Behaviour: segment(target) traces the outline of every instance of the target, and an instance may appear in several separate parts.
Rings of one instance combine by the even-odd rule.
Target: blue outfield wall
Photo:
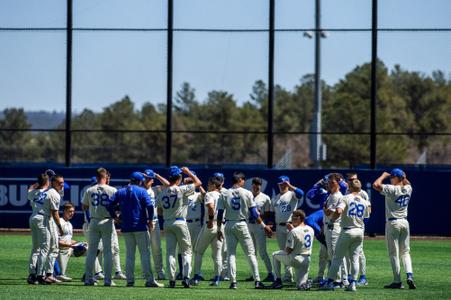
[[[412,235],[434,235],[451,236],[451,219],[448,214],[451,210],[451,197],[446,188],[447,184],[451,184],[451,170],[406,170],[407,175],[413,186],[413,194],[409,206],[409,219]],[[27,187],[34,182],[36,175],[43,172],[47,167],[31,166],[22,166],[8,167],[0,167],[0,228],[28,228],[28,219],[31,212],[30,206],[27,202]],[[307,192],[318,179],[334,170],[285,170],[251,169],[244,167],[243,171],[248,179],[245,186],[250,189],[250,181],[252,177],[257,176],[264,179],[263,189],[265,193],[271,196],[277,193],[277,177],[281,175],[289,176],[293,184]],[[71,188],[65,191],[64,202],[72,202],[76,207],[77,212],[72,222],[75,228],[81,228],[83,220],[80,202],[81,196],[89,184],[89,180],[95,173],[95,167],[73,167],[69,168],[55,168],[54,170],[63,175],[66,182],[70,184]],[[384,199],[381,195],[371,188],[371,184],[384,170],[359,170],[358,174],[364,188],[370,196],[372,201],[373,212],[367,226],[367,233],[383,234],[385,225]],[[108,168],[112,174],[112,185],[118,187],[127,184],[129,174],[139,168],[131,166],[123,167],[116,166]],[[213,172],[220,171],[226,175],[226,187],[230,187],[230,178],[233,172],[239,168],[233,169],[193,168],[204,183]],[[308,214],[319,208],[318,203],[312,203],[305,197],[302,201],[302,208]],[[164,176],[168,175],[166,169],[156,168],[154,170]],[[344,174],[348,170],[339,170]]]

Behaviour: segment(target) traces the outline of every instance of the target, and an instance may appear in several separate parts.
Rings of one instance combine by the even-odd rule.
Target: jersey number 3
[[[169,195],[171,196],[166,196],[162,197],[163,204],[163,208],[165,209],[174,208],[177,199],[177,195]],[[172,205],[171,203],[172,201]]]

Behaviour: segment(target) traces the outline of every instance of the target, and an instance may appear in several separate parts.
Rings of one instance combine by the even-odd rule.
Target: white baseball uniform
[[[73,252],[73,249],[69,247],[70,248],[61,248],[60,246],[58,258],[58,263],[61,269],[61,275],[66,276],[66,272],[69,259]],[[71,244],[73,236],[73,227],[70,221],[66,221],[62,218],[61,217],[60,222],[62,227],[63,235],[59,237],[59,241],[63,241],[68,244]]]
[[[298,205],[300,199],[297,197],[295,192],[291,191],[284,192],[286,193],[276,195],[271,201],[271,209],[275,214],[276,232],[276,236],[278,244],[280,250],[284,250],[286,244],[286,240],[288,232],[286,224],[291,222],[292,213],[297,209]],[[292,271],[290,266],[286,266],[284,279],[291,281],[292,277]]]
[[[207,192],[205,196],[205,208],[204,225],[201,230],[199,234],[194,248],[195,256],[194,272],[198,275],[201,273],[202,257],[206,250],[209,245],[211,246],[212,255],[214,266],[214,276],[219,276],[221,272],[222,262],[222,258],[221,254],[222,248],[222,241],[217,240],[217,206],[219,199],[222,195],[217,191],[213,191],[211,192]],[[215,212],[213,220],[213,224],[212,228],[208,228],[207,224],[209,220],[208,211],[207,205],[212,204]]]
[[[160,226],[158,220],[157,214],[156,199],[158,194],[161,190],[162,186],[157,186],[153,187],[150,187],[147,191],[151,200],[151,202],[154,207],[154,217],[153,221],[154,225],[154,230],[150,232],[150,244],[152,252],[153,259],[155,267],[155,272],[159,278],[164,278],[163,255],[161,243],[161,237]]]
[[[30,256],[29,261],[29,274],[36,274],[37,265],[39,257],[43,258],[47,255],[43,253],[40,253],[48,247],[47,242],[49,238],[46,233],[48,233],[44,224],[44,219],[43,202],[46,196],[45,191],[48,189],[35,189],[28,192],[27,198],[32,208],[32,213],[29,219],[29,224],[31,232],[32,238],[32,247]],[[44,263],[40,261],[40,266]]]
[[[341,208],[343,211],[341,215],[341,231],[337,241],[331,266],[328,274],[328,278],[336,280],[339,275],[338,273],[344,257],[349,254],[351,262],[351,272],[352,280],[356,281],[359,270],[359,264],[358,259],[361,249],[361,245],[364,233],[364,218],[369,216],[368,209],[371,205],[370,202],[358,195],[348,194],[340,199],[338,205],[337,203],[336,208]]]
[[[266,269],[268,273],[272,273],[272,269],[271,260],[267,252],[266,238],[266,234],[263,228],[259,224],[258,225],[254,219],[249,222],[249,229],[254,245],[256,251],[265,264]],[[261,215],[263,216],[264,212],[269,212],[271,209],[271,201],[269,196],[261,192],[254,197],[254,201]]]
[[[238,242],[240,243],[244,252],[248,259],[253,275],[254,281],[260,281],[260,277],[258,267],[258,263],[255,255],[255,251],[251,236],[246,222],[249,218],[249,209],[256,206],[251,192],[243,188],[235,186],[228,190],[226,197],[220,197],[218,205],[218,210],[223,209],[225,212],[225,218],[226,222],[224,230],[226,238],[229,272],[230,278],[232,282],[236,282],[236,250]]]
[[[385,196],[386,228],[386,240],[394,277],[394,282],[401,282],[399,256],[401,257],[406,273],[413,273],[410,252],[410,231],[409,222],[407,221],[408,207],[412,193],[412,189],[411,185],[399,185],[383,184],[381,194]]]
[[[324,230],[329,260],[332,261],[335,252],[336,244],[341,232],[341,228],[340,224],[341,220],[341,217],[335,220],[330,220],[332,219],[325,215],[323,221],[325,227]],[[329,195],[326,201],[326,208],[335,211],[343,196],[340,191],[334,193]],[[340,268],[342,280],[347,279],[347,266],[346,261],[343,257],[343,262]]]
[[[314,233],[313,229],[309,225],[298,226],[291,230],[287,235],[286,247],[294,250],[289,254],[284,250],[280,250],[273,253],[273,261],[275,273],[277,278],[281,278],[281,263],[287,266],[292,266],[295,271],[296,285],[298,288],[307,281],[310,263]]]
[[[192,245],[188,227],[186,222],[186,218],[189,201],[185,195],[193,192],[195,188],[194,184],[187,184],[189,185],[177,186],[171,186],[163,189],[159,194],[157,198],[157,207],[163,209],[163,216],[165,223],[166,247],[167,269],[168,267],[169,281],[176,281],[176,267],[177,263],[176,254],[176,247],[178,246],[182,253],[183,274],[184,278],[189,278],[191,273]]]
[[[106,207],[109,203],[112,196],[116,193],[117,189],[105,184],[96,184],[86,190],[82,202],[83,205],[88,206],[91,218],[89,226],[88,247],[85,270],[85,282],[92,281],[97,250],[99,245],[99,241],[102,240],[103,247],[105,283],[111,282],[112,274],[112,247],[113,231],[115,231],[112,217]]]
[[[61,198],[60,194],[53,188],[50,188],[44,191],[45,197],[43,203],[42,209],[44,214],[44,225],[47,231],[46,236],[47,240],[43,252],[41,248],[41,253],[46,254],[46,258],[41,258],[41,254],[38,260],[38,266],[39,268],[37,274],[38,275],[52,274],[54,269],[54,264],[59,252],[58,241],[58,230],[55,222],[51,214],[51,211],[58,211],[59,209]],[[45,262],[43,266],[42,264],[43,260]]]

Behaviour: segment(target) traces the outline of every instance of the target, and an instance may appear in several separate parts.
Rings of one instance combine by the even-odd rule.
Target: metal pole
[[[168,6],[167,41],[167,98],[166,131],[166,166],[170,166],[172,161],[171,157],[172,153],[172,106],[173,74],[173,0],[168,0]]]
[[[66,54],[66,112],[65,135],[65,166],[68,167],[71,165],[71,138],[72,130],[71,132],[72,104],[72,30],[73,26],[72,17],[72,11],[73,5],[72,0],[67,0],[67,22],[66,33],[67,37]]]
[[[322,142],[321,132],[322,128],[321,117],[322,104],[321,85],[321,29],[320,0],[316,0],[315,3],[315,74],[314,78],[315,82],[314,91],[314,112],[312,128],[313,134],[312,144],[313,158],[315,167],[320,167],[320,163],[322,158],[321,152]]]
[[[371,169],[376,169],[376,113],[377,91],[377,87],[376,83],[377,77],[377,51],[378,31],[377,33],[378,25],[377,21],[378,17],[378,10],[377,6],[378,2],[377,0],[372,0],[372,48],[371,71],[371,98],[370,135],[370,165]]]
[[[274,59],[275,37],[275,0],[269,0],[269,30],[268,69],[268,108],[267,141],[267,168],[273,168],[273,145],[274,147],[273,135],[274,127],[273,129],[274,110],[273,105],[274,107]]]

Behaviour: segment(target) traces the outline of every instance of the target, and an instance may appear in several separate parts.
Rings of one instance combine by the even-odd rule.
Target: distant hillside
[[[27,111],[26,113],[28,121],[32,126],[33,129],[41,128],[46,129],[50,129],[55,128],[61,124],[65,119],[65,113],[61,112],[57,112],[37,111]]]

